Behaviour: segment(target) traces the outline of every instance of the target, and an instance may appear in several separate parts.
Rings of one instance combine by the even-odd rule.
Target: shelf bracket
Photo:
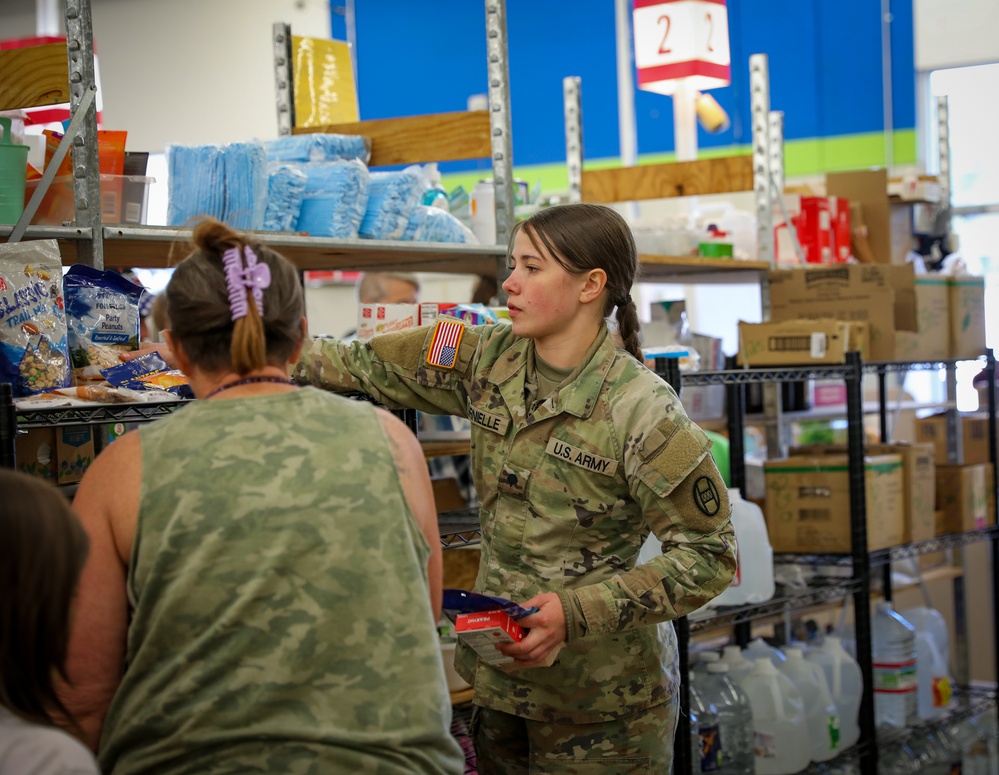
[[[495,200],[496,220],[496,242],[501,246],[507,246],[514,223],[514,181],[513,172],[508,50],[505,0],[486,0],[487,69],[492,156],[492,170]],[[497,270],[498,285],[502,285],[509,273],[505,257],[498,259]]]
[[[582,155],[583,151],[581,115],[581,78],[577,76],[570,76],[563,79],[564,114],[568,189],[568,202],[577,203],[582,201]]]
[[[276,104],[278,136],[290,136],[295,122],[292,64],[292,54],[291,29],[289,23],[275,22],[272,28],[272,35],[276,97]]]
[[[75,204],[75,226],[91,228],[91,240],[80,240],[77,245],[77,261],[103,271],[104,261],[101,196],[98,153],[96,101],[87,98],[91,91],[97,90],[93,51],[93,26],[90,0],[66,0],[66,29],[71,117],[75,119],[80,112],[84,116],[72,138],[73,150],[73,180]]]
[[[760,260],[774,264],[773,219],[773,205],[775,196],[771,149],[771,121],[768,59],[765,54],[755,54],[750,57],[750,84],[754,178],[754,187],[756,199],[757,233]]]

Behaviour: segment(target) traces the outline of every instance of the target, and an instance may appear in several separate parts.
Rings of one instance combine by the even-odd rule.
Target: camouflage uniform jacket
[[[478,661],[470,650],[459,651],[458,667],[475,685],[475,703],[536,720],[587,723],[620,717],[671,699],[677,683],[676,642],[671,620],[692,612],[727,587],[735,569],[735,548],[727,492],[709,453],[710,441],[685,415],[674,391],[654,373],[616,347],[604,328],[581,366],[550,397],[530,407],[525,400],[525,382],[534,342],[514,336],[509,325],[466,327],[451,367],[431,366],[434,327],[415,328],[347,346],[328,339],[315,339],[296,364],[295,378],[331,390],[362,390],[387,406],[467,416],[472,422],[471,449],[475,485],[481,502],[482,553],[475,591],[523,601],[540,592],[558,592],[566,615],[568,639],[553,667],[502,671]],[[650,530],[663,542],[663,555],[636,568],[638,553]]]
[[[109,774],[218,775],[225,773],[362,773],[368,775],[457,775],[464,768],[461,750],[450,732],[451,707],[428,590],[426,541],[409,510],[394,467],[390,444],[371,405],[306,388],[292,393],[200,402],[140,430],[143,476],[139,516],[126,580],[132,609],[123,676],[104,723],[100,751],[102,771]]]

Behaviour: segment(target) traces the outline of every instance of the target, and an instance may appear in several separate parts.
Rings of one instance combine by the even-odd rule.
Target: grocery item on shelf
[[[803,650],[799,647],[787,647],[785,651],[787,659],[781,670],[794,684],[803,697],[808,725],[811,760],[817,762],[827,761],[837,755],[842,747],[839,714],[838,708],[832,698],[824,672],[821,667],[805,660]]]
[[[960,757],[960,753],[944,729],[923,729],[919,735],[914,735],[909,744],[917,759],[917,771],[922,775],[949,775],[962,772]]]
[[[763,658],[770,660],[775,667],[780,668],[786,660],[786,656],[780,649],[770,645],[766,641],[758,637],[749,642],[744,648],[743,652],[746,658],[752,661]]]
[[[810,651],[805,657],[807,661],[820,667],[825,674],[833,701],[836,705],[839,715],[841,748],[846,749],[856,744],[860,737],[859,712],[863,690],[862,674],[857,661],[845,651],[840,638],[826,635],[820,648]]]
[[[0,224],[15,224],[23,212],[25,201],[25,187],[29,146],[12,141],[11,130],[12,121],[10,117],[0,116]]]
[[[294,228],[314,236],[347,239],[356,239],[369,201],[371,176],[366,166],[360,160],[340,160],[305,164],[300,167],[307,177],[299,218]]]
[[[728,664],[717,660],[707,663],[704,672],[698,672],[697,680],[702,697],[717,708],[719,728],[721,739],[721,766],[718,771],[727,775],[753,775],[755,770],[754,751],[754,732],[752,710],[747,696],[740,686],[730,677]],[[705,652],[709,654],[717,655],[717,652]]]
[[[879,747],[878,768],[879,775],[913,775],[919,772],[919,763],[916,755],[909,746],[904,743],[898,743]]]
[[[730,677],[737,685],[741,684],[741,680],[752,671],[754,666],[752,661],[745,656],[740,646],[732,644],[725,646],[722,650],[722,655],[720,661],[728,665]]]
[[[478,240],[473,232],[447,210],[434,206],[420,204],[415,206],[404,231],[400,239],[406,241],[451,243],[461,244],[466,243],[477,244]]]
[[[268,187],[267,160],[263,147],[259,143],[245,142],[222,145],[188,146],[172,145],[167,148],[167,160],[169,172],[167,224],[173,226],[184,226],[201,216],[208,215],[219,219],[235,229],[258,230],[263,229]]]
[[[121,353],[138,349],[140,324],[139,301],[144,289],[114,271],[103,271],[81,264],[73,264],[63,278],[69,349],[73,370],[82,370],[89,366],[105,368],[119,365]]]
[[[721,658],[721,654],[717,651],[713,650],[700,650],[691,652],[689,656],[690,661],[693,670],[702,673],[706,673],[708,664],[719,662]]]
[[[71,379],[66,317],[64,310],[61,255],[56,240],[33,240],[28,242],[0,244],[0,382],[12,383],[13,396],[20,397],[69,386]]]
[[[268,162],[268,196],[263,228],[268,231],[294,231],[299,221],[305,191],[308,178],[302,170],[294,165],[278,162]]]
[[[915,632],[918,688],[917,693],[918,713],[920,718],[926,720],[939,717],[945,714],[950,703],[952,694],[951,682],[946,664],[932,637],[928,632],[917,629]]]
[[[690,712],[697,720],[697,733],[691,735],[692,751],[692,771],[697,772],[726,772],[723,757],[723,741],[718,710],[716,706],[701,694],[700,687],[691,670],[688,674],[688,683],[690,702]]]
[[[366,164],[370,158],[370,140],[362,135],[349,135],[333,133],[315,133],[288,135],[264,141],[263,146],[269,162],[313,162],[358,159]]]
[[[359,228],[360,237],[372,239],[400,239],[405,232],[409,221],[420,201],[425,186],[421,169],[415,165],[398,172],[377,172],[371,173],[367,206]]]
[[[905,728],[915,723],[917,719],[917,659],[915,629],[895,611],[892,602],[881,600],[876,602],[875,609],[872,615],[872,655],[876,722],[878,726]]]
[[[754,729],[756,775],[791,775],[805,768],[809,762],[809,736],[803,698],[789,678],[780,673],[769,658],[756,659],[753,671],[741,680],[741,687],[748,697],[752,711]]]
[[[497,243],[495,208],[495,193],[492,179],[482,179],[474,186],[470,198],[470,205],[472,229],[480,244],[487,245],[493,245]]]
[[[775,592],[773,553],[769,540],[767,526],[761,509],[755,504],[743,499],[738,488],[729,488],[729,496],[732,507],[732,521],[738,548],[738,565],[735,577],[729,587],[718,596],[707,603],[708,607],[761,603],[771,599]]]

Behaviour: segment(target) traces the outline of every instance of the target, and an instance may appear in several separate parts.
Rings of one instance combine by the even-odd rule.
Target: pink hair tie
[[[249,246],[245,246],[242,251],[246,261],[245,269],[242,263],[239,247],[232,247],[225,251],[222,258],[226,276],[231,318],[234,322],[248,314],[246,289],[250,289],[259,314],[263,318],[263,289],[270,287],[271,275],[269,267],[263,263],[258,263],[258,258]]]

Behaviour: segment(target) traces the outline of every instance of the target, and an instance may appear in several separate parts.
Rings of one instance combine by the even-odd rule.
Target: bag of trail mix
[[[55,240],[33,240],[28,242],[0,244],[0,381],[12,383],[14,397],[21,397],[71,385],[67,341],[67,330],[63,298],[62,265],[58,244]]]

